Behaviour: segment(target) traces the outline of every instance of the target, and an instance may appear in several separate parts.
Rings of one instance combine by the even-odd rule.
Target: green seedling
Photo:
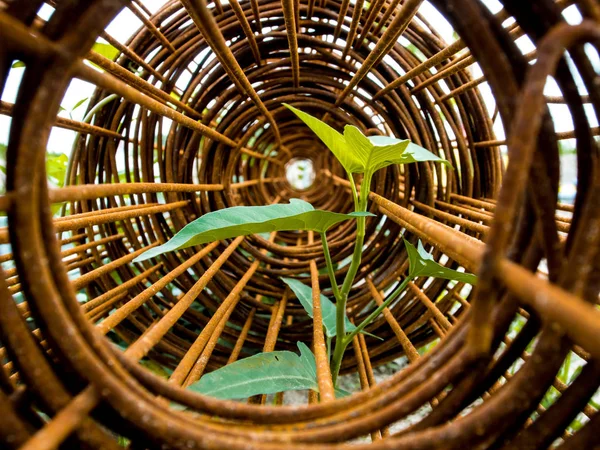
[[[409,141],[383,136],[365,136],[356,126],[346,125],[342,134],[320,120],[289,105],[283,104],[307,125],[331,151],[346,171],[351,188],[356,212],[366,212],[372,178],[376,171],[391,165],[430,161],[442,163],[450,167],[450,163],[425,149]],[[341,287],[337,286],[325,232],[321,234],[321,238],[329,275],[336,302],[336,342],[331,365],[331,369],[334,383],[336,382],[344,352],[351,339],[368,324],[361,324],[347,336],[345,328],[346,306],[348,296],[360,264],[364,241],[366,217],[358,217],[357,222],[357,235],[353,255],[348,271]],[[363,178],[359,194],[354,177],[355,174],[362,174]]]
[[[360,265],[364,242],[366,218],[373,215],[367,211],[371,181],[376,171],[390,165],[429,161],[440,163],[450,167],[449,162],[410,141],[381,136],[366,137],[357,127],[346,125],[343,135],[320,120],[286,104],[328,147],[346,171],[353,196],[354,212],[346,214],[317,210],[310,204],[294,198],[287,204],[228,208],[206,214],[186,226],[165,244],[150,250],[134,260],[138,262],[159,256],[163,253],[214,241],[252,234],[289,230],[307,230],[319,233],[335,303],[321,293],[320,298],[324,331],[329,349],[335,337],[334,354],[329,353],[332,377],[335,385],[345,350],[357,333],[365,333],[365,329],[388,305],[402,294],[410,281],[422,276],[443,278],[475,284],[476,276],[447,268],[437,263],[419,241],[417,248],[404,240],[409,258],[409,273],[397,289],[360,324],[354,325],[346,316],[346,303]],[[225,366],[207,374],[188,388],[200,393],[220,398],[234,399],[297,389],[318,389],[314,356],[305,344],[298,342],[300,355],[289,351],[277,351],[255,355]],[[353,254],[343,284],[338,286],[326,236],[327,229],[336,224],[349,219],[356,220],[357,232]],[[282,278],[296,296],[311,318],[313,313],[312,288],[297,279]],[[363,174],[363,179],[359,189],[354,178],[354,174]],[[336,389],[337,396],[345,394]]]
[[[72,113],[80,107],[86,102],[88,101],[89,97],[84,97],[86,98],[81,99],[77,102],[75,104],[70,110],[62,106],[63,105],[59,106],[59,112],[67,112],[67,115],[68,113],[70,119],[74,119]]]

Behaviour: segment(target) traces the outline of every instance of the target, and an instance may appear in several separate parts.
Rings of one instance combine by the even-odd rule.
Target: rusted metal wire
[[[561,449],[594,448],[600,444],[597,390],[600,384],[600,253],[599,75],[595,63],[600,46],[600,10],[593,0],[501,0],[502,9],[493,13],[479,0],[432,1],[458,35],[446,44],[418,0],[239,1],[208,3],[203,0],[169,1],[153,14],[141,0],[46,1],[54,9],[47,22],[36,16],[43,0],[0,3],[0,89],[4,91],[9,73],[23,72],[18,91],[0,103],[0,114],[11,119],[6,154],[6,190],[0,198],[0,209],[7,215],[0,228],[0,415],[1,448],[119,448],[118,435],[131,441],[130,448],[281,449],[320,448],[424,449],[428,448]],[[407,275],[408,261],[402,238],[423,244],[441,264],[479,274],[478,287],[441,279],[416,278],[366,329],[370,334],[355,337],[342,362],[342,374],[357,374],[360,385],[352,396],[336,399],[323,332],[319,293],[333,297],[320,242],[310,233],[289,231],[234,239],[176,251],[138,264],[132,260],[205,213],[234,205],[266,205],[300,197],[323,209],[348,213],[352,208],[351,190],[342,167],[324,147],[281,103],[288,103],[327,120],[337,130],[349,122],[367,133],[408,138],[451,162],[454,171],[434,162],[390,167],[375,174],[369,208],[377,217],[368,219],[361,265],[347,304],[349,320],[360,324]],[[186,388],[208,372],[260,351],[295,350],[301,340],[315,352],[319,393],[309,392],[307,404],[288,406],[286,393],[236,402],[204,397]],[[64,187],[49,187],[44,168],[48,135],[53,127],[76,131]],[[73,77],[95,85],[86,120],[75,120],[57,115],[62,97]],[[327,233],[338,283],[346,276],[355,237],[354,223],[342,222]],[[570,203],[559,202],[560,173],[569,168],[559,149],[568,140],[575,140],[576,194]],[[124,43],[104,30],[124,7],[140,21],[141,27]],[[293,159],[311,160],[316,181],[306,189],[297,189],[286,179],[286,168]],[[279,277],[292,275],[313,288],[312,320]],[[404,357],[408,366],[384,379],[377,378],[377,367]],[[100,36],[120,52],[114,61],[90,50]],[[572,130],[556,119],[554,106],[567,112]],[[517,43],[526,36],[536,49],[523,52]],[[544,90],[549,76],[557,83],[551,96]],[[567,24],[565,17],[580,14],[581,24]],[[25,68],[11,68],[18,59]]]

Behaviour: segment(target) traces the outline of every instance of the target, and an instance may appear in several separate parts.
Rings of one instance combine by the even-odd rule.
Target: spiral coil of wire
[[[6,219],[1,236],[0,311],[0,443],[8,448],[119,448],[119,436],[127,438],[130,448],[374,448],[582,449],[600,445],[595,395],[600,383],[600,313],[597,308],[600,279],[599,72],[600,6],[593,0],[503,0],[497,10],[478,0],[375,0],[243,1],[171,0],[153,14],[141,0],[39,1],[0,1],[0,93],[18,60],[24,65],[15,103],[0,102],[0,114],[11,119],[6,154],[6,191],[0,200]],[[309,394],[306,405],[283,406],[286,394],[240,402],[218,400],[184,389],[206,373],[259,351],[294,350],[296,341],[311,342],[315,324],[279,277],[303,277],[327,295],[332,292],[320,244],[308,232],[280,232],[268,238],[255,235],[193,247],[136,264],[133,259],[201,215],[230,206],[281,203],[300,196],[322,210],[351,212],[352,196],[343,169],[318,139],[281,104],[291,103],[339,128],[350,122],[369,134],[384,134],[410,139],[451,162],[454,171],[432,162],[389,167],[375,175],[369,209],[378,216],[368,220],[359,278],[348,301],[348,316],[356,323],[367,317],[406,274],[409,263],[402,239],[421,240],[439,263],[479,274],[477,288],[443,279],[418,278],[367,330],[382,339],[360,335],[346,353],[341,372],[359,374],[361,392],[326,403]],[[45,145],[53,126],[76,131],[63,188],[48,187]],[[96,86],[83,121],[58,115],[61,100],[73,78]],[[343,221],[328,233],[340,282],[347,271],[355,236],[354,224]],[[560,154],[566,142],[574,142],[577,192],[572,202],[559,202],[560,176],[569,169]],[[119,42],[104,29],[125,8],[143,24],[126,43]],[[308,161],[315,179],[298,188],[286,176],[293,161]],[[458,36],[448,44],[425,13],[424,5],[437,8]],[[374,378],[374,367],[405,357],[409,365],[383,381]],[[100,37],[119,50],[114,61],[91,49]],[[553,112],[561,107],[573,125],[565,132]],[[54,9],[47,21],[36,15],[44,3]],[[544,89],[550,77],[562,95],[548,95]],[[525,53],[517,42],[528,38],[534,50]],[[147,368],[158,366],[166,370],[168,381]],[[581,18],[568,24],[566,12]]]

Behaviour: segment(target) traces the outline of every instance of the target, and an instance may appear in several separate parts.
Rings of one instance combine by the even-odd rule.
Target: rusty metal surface
[[[600,48],[600,8],[594,0],[504,0],[495,15],[479,0],[431,1],[455,29],[459,39],[448,45],[420,9],[422,0],[362,0],[249,1],[209,4],[204,0],[171,1],[152,15],[141,0],[47,1],[55,9],[47,23],[36,17],[42,0],[0,2],[0,93],[16,59],[26,64],[15,104],[0,101],[0,114],[12,117],[6,160],[6,192],[0,199],[6,226],[0,229],[0,415],[1,448],[119,448],[118,435],[130,440],[130,448],[289,449],[311,448],[436,449],[579,449],[600,447],[600,417],[592,398],[600,384],[600,254],[600,94],[597,55]],[[358,374],[361,392],[335,400],[318,307],[313,322],[278,277],[303,274],[316,293],[332,294],[319,241],[306,232],[283,232],[240,238],[177,251],[143,263],[131,263],[146,247],[162,242],[201,214],[235,205],[263,205],[300,197],[323,209],[348,213],[353,201],[340,164],[281,103],[287,102],[325,119],[335,128],[351,122],[369,133],[385,133],[412,140],[451,161],[455,171],[430,163],[388,168],[376,174],[369,209],[379,217],[368,221],[362,263],[348,302],[348,315],[356,324],[369,315],[407,272],[408,262],[401,236],[421,240],[439,262],[479,274],[477,289],[440,279],[418,278],[367,330],[383,339],[358,335],[346,353],[341,372]],[[323,401],[310,394],[306,404],[284,407],[285,393],[237,402],[208,398],[185,389],[203,374],[258,351],[294,350],[298,340],[313,344]],[[78,132],[64,188],[48,188],[44,151],[52,126]],[[73,77],[97,86],[90,105],[104,101],[89,123],[57,116],[60,102]],[[572,205],[558,202],[561,142],[576,139],[577,193]],[[352,255],[355,231],[352,223],[340,223],[327,235],[336,264]],[[297,157],[312,160],[317,181],[300,192],[286,181],[286,164]],[[123,46],[104,29],[124,7],[139,19],[142,27]],[[375,378],[374,368],[406,355],[409,365],[381,382]],[[558,132],[548,107],[559,104],[569,111],[574,127]],[[122,52],[114,62],[90,50],[100,36]],[[581,362],[581,372],[565,380],[558,372],[572,358]],[[156,362],[171,371],[167,381],[139,363]],[[543,96],[547,78],[552,76],[562,96]],[[562,14],[567,8],[582,15],[581,24],[569,25]],[[514,41],[528,37],[536,50],[525,55]],[[495,112],[479,89],[491,87]],[[542,399],[550,389],[559,394],[550,405]],[[341,281],[349,267],[340,263],[335,276]],[[504,127],[506,139],[496,138],[493,125]],[[50,206],[65,202],[60,214],[53,217]],[[438,339],[439,343],[426,354],[418,350]],[[504,167],[501,146],[508,147],[508,167]],[[474,63],[484,75],[473,77]]]

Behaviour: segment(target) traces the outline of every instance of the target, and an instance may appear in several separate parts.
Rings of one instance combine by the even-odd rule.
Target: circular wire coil
[[[0,351],[0,442],[3,448],[118,448],[124,437],[131,448],[282,449],[318,448],[429,449],[579,449],[600,446],[599,417],[593,398],[600,383],[600,313],[597,308],[600,279],[599,74],[600,8],[595,0],[501,0],[501,4],[472,0],[377,0],[241,1],[171,0],[153,14],[141,0],[39,1],[0,1],[0,93],[13,71],[23,71],[15,103],[1,102],[0,113],[11,118],[6,154],[6,192],[0,199],[6,219],[0,233]],[[231,206],[281,204],[300,197],[320,209],[346,213],[352,211],[352,195],[342,167],[327,149],[282,103],[290,104],[325,120],[336,129],[352,123],[368,135],[383,134],[413,141],[452,163],[453,170],[432,162],[388,167],[374,175],[362,262],[348,302],[347,314],[356,324],[369,315],[407,273],[408,259],[402,239],[422,242],[440,264],[478,274],[477,287],[442,279],[419,277],[366,329],[375,336],[359,335],[345,353],[341,372],[360,375],[360,389],[350,396],[320,403],[313,392],[303,404],[284,405],[287,393],[240,402],[215,399],[185,388],[206,373],[260,351],[295,350],[297,342],[313,343],[313,330],[323,325],[310,318],[279,277],[295,276],[331,295],[322,249],[311,233],[295,231],[241,237],[171,252],[138,264],[132,260],[203,214]],[[47,185],[46,145],[53,126],[75,131],[64,187]],[[345,276],[357,233],[353,221],[335,225],[327,234],[339,282]],[[96,86],[83,120],[67,119],[58,108],[73,78]],[[142,27],[122,44],[104,30],[121,11],[134,14]],[[559,203],[560,176],[576,166],[576,194],[572,202]],[[299,188],[286,176],[295,160],[311,165],[314,179]],[[435,7],[452,26],[456,41],[447,44],[426,13]],[[409,365],[384,379],[374,379],[377,367],[404,357]],[[113,60],[91,49],[100,37],[119,51]],[[561,157],[566,144],[575,142],[571,164]],[[36,16],[43,3],[53,9],[48,21]],[[570,128],[556,118],[556,108],[572,121]],[[549,79],[561,95],[544,95]],[[522,52],[521,40],[528,40],[533,51]]]

